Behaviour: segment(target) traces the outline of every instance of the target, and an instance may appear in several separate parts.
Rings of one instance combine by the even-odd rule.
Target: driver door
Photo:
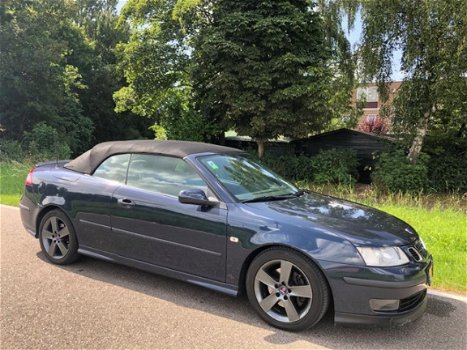
[[[203,208],[199,205],[183,204],[178,201],[178,195],[181,190],[199,188],[212,196],[205,182],[191,166],[182,159],[160,155],[144,154],[132,154],[129,166],[126,184],[117,189],[113,195],[118,207],[111,216],[112,233],[119,242],[119,254],[125,257],[224,282],[225,280],[226,229],[227,210],[219,207]]]

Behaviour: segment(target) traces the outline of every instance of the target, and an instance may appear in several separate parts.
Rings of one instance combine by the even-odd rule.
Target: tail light
[[[32,186],[33,184],[33,179],[32,175],[35,169],[35,167],[33,167],[29,172],[26,178],[25,182],[25,186]]]

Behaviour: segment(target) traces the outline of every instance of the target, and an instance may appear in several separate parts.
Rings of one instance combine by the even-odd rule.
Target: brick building
[[[390,122],[386,119],[382,119],[382,108],[390,106],[395,96],[396,96],[401,85],[401,81],[397,82],[393,82],[389,84],[389,96],[388,101],[383,104],[379,96],[377,89],[377,85],[373,83],[369,83],[354,90],[352,94],[352,102],[354,106],[357,101],[365,99],[366,101],[365,105],[363,109],[363,114],[358,122],[356,129],[362,131],[383,134],[390,132]]]

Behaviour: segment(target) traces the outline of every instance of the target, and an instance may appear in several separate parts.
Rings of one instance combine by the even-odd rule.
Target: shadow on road
[[[198,310],[237,321],[256,327],[260,327],[272,332],[263,339],[271,344],[291,344],[299,340],[330,348],[348,349],[355,348],[363,349],[396,348],[427,349],[466,349],[467,305],[463,302],[451,299],[429,296],[427,312],[422,318],[412,323],[396,328],[363,328],[335,326],[332,313],[328,313],[320,323],[312,329],[299,333],[290,333],[273,328],[264,323],[251,309],[246,297],[234,298],[194,285],[138,270],[120,265],[113,264],[83,256],[78,263],[68,266],[57,266],[57,267],[76,274],[128,289],[181,306]],[[42,253],[38,251],[37,256],[42,260],[47,261]],[[232,336],[235,336],[235,330],[232,330]]]

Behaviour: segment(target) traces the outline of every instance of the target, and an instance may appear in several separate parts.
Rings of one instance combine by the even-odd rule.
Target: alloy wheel
[[[296,265],[286,260],[272,260],[262,265],[256,273],[254,283],[254,290],[256,298],[262,310],[275,320],[286,323],[292,323],[300,320],[307,315],[311,307],[313,296],[311,284],[303,271]]]
[[[59,218],[55,216],[52,216],[44,223],[41,234],[44,249],[50,258],[55,259],[61,259],[66,256],[70,248],[70,231],[66,224]]]

